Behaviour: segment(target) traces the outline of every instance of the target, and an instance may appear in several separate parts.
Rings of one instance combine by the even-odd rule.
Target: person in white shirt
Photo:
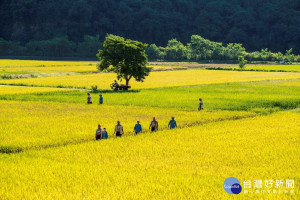
[[[157,122],[154,116],[153,119],[150,124],[149,129],[152,131],[150,132],[154,132],[158,131],[158,120]]]
[[[123,128],[123,127],[120,123],[120,121],[117,121],[117,125],[115,127],[115,131],[116,137],[122,137],[123,133],[124,133]]]
[[[103,129],[102,129],[100,124],[98,124],[98,129],[97,127],[96,132],[95,139],[98,140],[102,139],[102,137]]]
[[[114,81],[113,87],[114,86],[115,87],[119,86],[118,82],[115,80]]]
[[[90,94],[91,93],[87,93],[88,97],[87,98],[87,104],[92,104],[92,98]]]

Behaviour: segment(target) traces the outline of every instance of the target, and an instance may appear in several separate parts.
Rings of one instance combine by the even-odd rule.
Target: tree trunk
[[[126,86],[129,86],[129,82],[132,77],[132,75],[128,76],[126,76]]]

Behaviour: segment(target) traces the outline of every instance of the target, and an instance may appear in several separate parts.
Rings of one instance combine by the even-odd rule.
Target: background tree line
[[[34,56],[52,58],[68,57],[72,57],[87,58],[96,59],[96,54],[102,45],[102,43],[99,38],[99,35],[93,36],[85,35],[83,41],[78,43],[72,42],[74,41],[69,40],[67,36],[57,37],[49,40],[33,41],[28,42],[23,45],[19,42],[7,41],[0,37],[0,56]]]
[[[146,52],[150,60],[158,60],[181,61],[191,61],[214,60],[237,60],[241,56],[245,58],[249,61],[276,61],[295,62],[300,62],[300,55],[293,55],[293,49],[286,50],[284,53],[278,52],[273,52],[266,48],[259,51],[247,52],[243,45],[239,43],[230,43],[224,46],[221,42],[214,42],[206,39],[198,35],[192,35],[189,43],[185,45],[176,39],[172,39],[168,41],[166,47],[159,47],[155,44],[152,44],[147,47]]]
[[[266,1],[256,0],[139,0],[74,0],[70,1],[48,0],[28,0],[24,1],[14,0],[1,0],[0,5],[0,33],[1,43],[16,48],[5,54],[14,55],[29,54],[24,50],[31,50],[36,55],[43,55],[49,49],[55,49],[57,44],[64,43],[69,47],[59,52],[49,52],[48,56],[61,56],[77,55],[81,52],[83,57],[95,55],[79,48],[79,44],[88,42],[87,35],[96,36],[103,41],[107,33],[118,35],[150,44],[155,44],[159,46],[166,46],[169,38],[175,38],[185,44],[190,42],[190,36],[196,34],[213,41],[221,42],[225,44],[234,43],[241,43],[249,51],[257,51],[267,47],[273,52],[283,52],[287,49],[293,48],[294,53],[300,54],[300,5],[300,1],[290,0],[270,0]],[[216,55],[209,55],[213,52],[207,52],[208,57]],[[1,55],[4,55],[2,50]]]
[[[218,60],[228,61],[229,60],[237,60],[239,56],[243,56],[249,61],[280,61],[284,60],[287,62],[300,62],[300,55],[293,55],[293,49],[286,50],[284,53],[278,52],[273,52],[267,48],[252,52],[247,52],[241,43],[231,43],[224,45],[219,42],[214,42],[197,35],[192,35],[189,42],[185,45],[176,39],[170,39],[165,47],[160,47],[155,44],[149,45],[146,50],[149,60],[174,61],[189,61]],[[0,56],[37,56],[43,58],[49,58],[76,57],[81,58],[96,59],[96,54],[102,47],[102,41],[100,41],[99,35],[95,36],[84,35],[84,41],[77,43],[69,40],[67,36],[54,38],[50,40],[34,41],[30,41],[23,46],[19,42],[7,41],[1,38],[0,39]]]

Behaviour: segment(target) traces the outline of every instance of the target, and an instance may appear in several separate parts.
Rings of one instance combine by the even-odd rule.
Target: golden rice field
[[[244,199],[299,199],[300,161],[299,143],[300,139],[300,115],[299,86],[300,74],[288,72],[250,72],[192,69],[180,71],[166,71],[152,72],[142,84],[131,80],[132,92],[114,92],[109,90],[109,85],[117,75],[110,73],[87,74],[62,76],[63,73],[73,72],[95,67],[95,63],[83,62],[36,61],[0,60],[0,69],[11,70],[10,72],[53,73],[51,77],[0,80],[0,84],[9,85],[0,87],[0,200],[69,199],[179,199],[211,199],[215,200]],[[252,186],[248,191],[243,182],[247,180],[274,180],[273,189],[262,188],[266,193],[255,194],[256,189]],[[222,185],[227,177],[235,177],[241,182],[242,192],[236,195],[226,193]],[[86,104],[86,94],[91,85],[98,85],[103,91],[104,105],[97,104],[98,92],[92,93],[93,104]],[[98,141],[93,140],[98,123],[107,128],[109,139]],[[275,180],[285,180],[292,179],[295,183],[293,188],[280,187],[275,189]],[[123,138],[116,138],[114,134],[114,126],[119,119],[125,130]],[[151,134],[148,129],[152,117],[156,117],[159,123],[159,131]],[[133,128],[137,120],[141,121],[143,133],[135,136]],[[179,127],[169,131],[168,122],[173,115]],[[204,101],[204,110],[197,112],[198,100],[201,96]],[[29,85],[27,87],[11,85]],[[69,89],[78,87],[82,89]]]
[[[23,71],[24,71],[27,73],[37,73],[35,72],[43,73],[47,73],[72,72],[97,72],[97,70],[96,65],[89,65],[83,66],[79,65],[71,66],[72,65],[66,66],[62,66],[56,65],[58,66],[46,66],[40,67],[36,66],[20,67],[0,67],[0,73],[19,73]]]
[[[300,72],[300,65],[265,65],[261,66],[247,66],[246,65],[245,70],[258,70],[275,71],[283,71],[296,72]],[[226,68],[238,69],[238,67],[223,67]]]
[[[300,78],[300,74],[296,73],[278,72],[279,73],[267,72],[249,72],[227,71],[217,71],[219,72],[208,70],[187,70],[183,71],[173,71],[151,72],[149,77],[143,82],[137,82],[133,79],[130,83],[131,86],[136,89],[143,89],[167,87],[196,85],[221,83],[254,81],[281,79],[291,79]],[[109,89],[111,84],[116,77],[116,75],[112,73],[99,73],[101,74],[96,74],[65,76],[54,77],[32,78],[22,79],[0,80],[0,84],[26,85],[33,86],[46,86],[57,87],[59,86],[73,88],[91,88],[92,85],[97,85],[101,89]]]
[[[297,199],[299,195],[299,168],[300,164],[299,153],[299,113],[283,112],[277,114],[234,121],[225,121],[173,131],[168,131],[97,142],[91,141],[83,144],[71,145],[43,150],[26,152],[13,155],[2,154],[0,159],[1,181],[0,196],[4,199]],[[278,179],[295,178],[295,188],[296,194],[247,194],[231,195],[226,193],[223,188],[223,181],[230,176],[238,177],[240,181],[262,179]]]
[[[173,109],[166,109],[132,106],[117,106],[99,105],[95,104],[91,105],[82,105],[62,103],[38,102],[0,101],[1,105],[0,110],[0,126],[2,130],[0,134],[1,139],[0,144],[0,150],[5,151],[17,151],[29,148],[42,148],[46,146],[52,146],[84,141],[89,141],[94,139],[94,133],[98,124],[107,128],[109,136],[113,136],[114,126],[119,119],[122,122],[126,135],[132,135],[134,126],[137,120],[140,120],[146,133],[153,116],[160,121],[159,126],[161,130],[166,130],[168,123],[172,116],[178,119],[178,126],[182,128],[211,122],[232,119],[236,119],[254,116],[257,115],[253,112],[237,111],[205,111],[201,113],[196,111],[192,112],[186,112]]]
[[[63,89],[58,88],[54,88],[36,87],[32,87],[14,86],[0,86],[0,94],[3,95],[21,94],[28,94],[41,93],[50,92],[67,91],[73,91],[73,89],[69,89],[61,88]]]
[[[17,66],[13,67],[1,67],[0,65],[0,74],[31,74],[35,75],[39,77],[51,76],[60,75],[64,75],[68,74],[69,75],[73,73],[99,73],[95,64],[91,65],[85,65],[65,66],[56,65],[58,66],[31,66],[21,67]],[[175,67],[156,66],[151,70],[156,71],[164,71],[183,70],[187,70],[187,68],[183,67],[179,67],[175,66]]]
[[[29,67],[36,66],[44,67],[49,66],[80,66],[91,65],[95,65],[95,62],[87,62],[65,61],[47,61],[29,60],[18,60],[4,59],[0,59],[0,67],[26,67],[31,66]]]
[[[298,78],[299,81],[289,81],[280,83],[281,86],[296,86],[300,87],[300,81]]]

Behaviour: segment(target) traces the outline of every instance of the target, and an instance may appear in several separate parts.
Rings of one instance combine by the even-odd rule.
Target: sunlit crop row
[[[61,66],[57,65],[59,66],[54,66],[36,67],[32,67],[30,66],[25,68],[19,67],[0,67],[0,73],[5,73],[7,74],[21,72],[25,70],[28,73],[39,74],[43,73],[47,73],[70,72],[97,72],[97,70],[96,65],[85,65],[79,66]]]
[[[300,107],[300,79],[290,79],[288,80],[278,80],[238,83],[232,83],[214,84],[195,86],[168,88],[161,88],[127,92],[118,92],[102,91],[105,105],[141,106],[161,108],[172,108],[180,110],[197,110],[199,98],[203,98],[205,110],[253,110],[265,113],[273,110],[284,109],[292,109]],[[37,89],[40,93],[36,93],[36,89],[28,87],[17,87],[3,86],[0,95],[1,99],[29,101],[51,101],[56,102],[75,103],[86,104],[86,90],[80,90],[58,89],[57,91],[44,93],[42,89]],[[97,103],[100,92],[91,94],[93,102]],[[45,87],[45,91],[49,91]]]
[[[74,89],[65,89],[55,88],[37,87],[32,87],[14,86],[0,86],[0,95],[5,95],[20,94],[39,93],[50,92],[67,91],[71,91]]]
[[[279,86],[287,86],[296,87],[300,87],[300,79],[298,79],[294,80],[286,81],[278,83]]]
[[[3,67],[9,67],[9,66],[13,67],[17,66],[18,67],[37,66],[70,66],[74,65],[78,66],[83,65],[95,65],[95,62],[84,62],[72,61],[46,61],[40,60],[42,61],[34,60],[18,60],[4,59],[0,59],[0,68]]]
[[[296,72],[300,72],[300,65],[270,65],[254,66],[247,66],[246,64],[245,70],[258,70],[275,71],[287,71]],[[237,69],[240,67],[223,67],[226,68],[230,68]]]
[[[140,120],[144,128],[144,131],[148,131],[152,117],[156,117],[159,122],[159,130],[164,130],[168,129],[168,123],[173,115],[176,119],[179,127],[186,127],[211,122],[229,119],[235,119],[253,116],[256,114],[249,112],[210,111],[196,112],[186,112],[173,109],[163,109],[147,107],[127,106],[111,106],[94,104],[90,105],[84,105],[62,103],[36,102],[1,101],[0,114],[1,139],[0,146],[4,151],[14,151],[19,149],[34,148],[39,148],[47,146],[60,145],[67,143],[71,143],[89,140],[93,140],[98,123],[107,128],[109,136],[113,136],[114,126],[119,119],[124,127],[125,135],[132,135],[134,126],[137,120]]]
[[[205,84],[221,83],[234,82],[240,82],[264,80],[285,79],[289,79],[300,78],[300,74],[296,73],[255,72],[222,71],[198,70],[186,70],[184,71],[174,71],[152,72],[150,74],[143,83],[132,80],[130,83],[133,89],[148,88],[154,88],[178,86],[196,85]],[[92,85],[97,85],[101,89],[109,89],[111,84],[116,77],[116,74],[112,73],[102,73],[100,74],[77,75],[69,76],[50,77],[40,78],[36,78],[5,80],[0,80],[0,84],[21,84],[39,86],[53,86],[76,87],[82,87],[91,88]],[[124,81],[119,83],[124,85]]]
[[[1,184],[0,195],[2,199],[140,199],[299,199],[299,186],[298,182],[300,161],[299,138],[299,113],[288,113],[284,112],[268,116],[252,118],[241,120],[220,122],[189,128],[159,132],[152,134],[146,134],[102,141],[93,141],[77,145],[73,145],[36,151],[29,151],[14,155],[0,155],[0,180]],[[244,189],[240,195],[228,195],[223,188],[223,183],[225,179],[232,176],[238,178],[243,188],[243,180],[290,179],[295,179],[295,194],[244,194]]]
[[[17,66],[11,67],[1,67],[0,65],[0,75],[13,75],[14,78],[18,75],[32,75],[36,77],[55,76],[68,75],[72,75],[80,73],[99,73],[98,69],[97,71],[96,62],[95,64],[87,65],[64,66],[57,65],[57,66],[33,66],[21,67]],[[179,67],[175,66],[175,67],[156,66],[151,70],[156,71],[164,71],[181,70],[185,70],[188,68],[183,67]]]

